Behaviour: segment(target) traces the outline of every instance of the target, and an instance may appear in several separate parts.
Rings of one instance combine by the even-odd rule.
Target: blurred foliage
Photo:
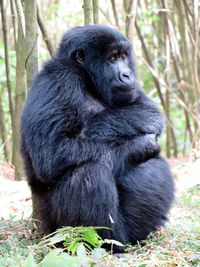
[[[183,2],[175,1],[156,1],[148,0],[146,1],[138,1],[136,20],[147,48],[147,51],[151,60],[152,67],[158,74],[158,76],[166,81],[170,90],[173,94],[169,93],[169,114],[177,144],[178,154],[182,154],[187,155],[191,153],[191,149],[195,146],[193,140],[195,140],[199,130],[197,123],[194,122],[191,114],[187,112],[192,133],[190,137],[183,108],[174,96],[174,94],[180,99],[180,83],[177,79],[172,58],[173,54],[173,48],[171,43],[170,48],[170,59],[166,55],[166,46],[165,41],[167,29],[164,20],[166,15],[172,26],[175,36],[176,40],[170,40],[177,43],[177,48],[181,51],[182,47],[186,47],[188,50],[181,53],[179,57],[175,58],[181,79],[192,87],[198,87],[193,83],[195,77],[188,77],[188,72],[194,69],[193,62],[193,55],[188,51],[191,51],[192,45],[188,38],[188,34],[192,38],[194,24],[189,24],[193,19],[193,3],[186,1],[188,9],[181,18],[178,10],[180,10],[179,5],[184,12],[184,6]],[[51,42],[55,50],[59,43],[63,33],[70,28],[79,25],[83,25],[84,21],[82,5],[82,0],[73,1],[57,0],[38,0],[38,4],[43,22],[48,32],[48,38]],[[134,36],[133,45],[137,68],[137,72],[141,86],[144,90],[160,107],[164,111],[153,77],[151,70],[144,64],[145,54],[136,30],[133,27]],[[8,97],[6,81],[4,50],[2,35],[0,33],[0,95],[1,95],[5,127],[9,146],[10,159],[11,159],[12,143],[12,134],[8,103]],[[10,14],[9,0],[6,4],[6,11],[8,15],[8,30],[10,67],[12,90],[12,98],[15,99],[15,83],[16,61],[12,22]],[[110,25],[116,28],[111,2],[107,0],[103,0],[99,2],[99,19],[100,23]],[[194,115],[199,116],[194,113],[194,107],[198,104],[198,100],[192,90],[187,86],[183,88],[185,99],[182,100]],[[39,42],[39,64],[40,68],[50,57],[41,33],[39,32],[38,40]],[[116,7],[119,24],[119,29],[125,34],[125,23],[126,13],[125,13],[122,0],[115,0]],[[163,151],[166,152],[166,140],[167,136],[165,131],[160,141]],[[0,139],[0,161],[5,160],[2,137]],[[157,78],[164,100],[166,99],[166,90],[165,86],[161,85]],[[184,22],[187,39],[183,38],[180,26]],[[172,139],[170,137],[169,142],[171,151],[174,150]],[[169,70],[165,68],[167,60],[170,60]],[[189,56],[189,64],[185,63],[187,59],[185,55]],[[166,128],[169,127],[167,119],[166,120]],[[162,8],[164,3],[167,8]],[[188,17],[186,21],[186,13]]]

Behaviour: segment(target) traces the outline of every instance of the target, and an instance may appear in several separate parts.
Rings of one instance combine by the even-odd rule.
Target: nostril
[[[126,78],[130,78],[130,73],[126,72],[127,73],[123,73],[122,76]]]
[[[123,81],[129,80],[130,78],[130,73],[128,72],[121,72],[120,76],[120,80]]]

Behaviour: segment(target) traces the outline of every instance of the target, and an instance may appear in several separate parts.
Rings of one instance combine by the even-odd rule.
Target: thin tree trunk
[[[172,122],[170,114],[170,93],[167,89],[166,92],[166,115],[167,119],[166,136],[166,145],[167,157],[171,158],[171,148],[173,148],[173,152],[175,157],[177,157],[177,145],[175,137],[173,128],[171,127],[170,126],[168,122],[172,123]],[[164,30],[165,46],[166,61],[165,74],[165,80],[167,84],[171,86],[170,72],[171,70],[170,66],[171,60],[171,59],[170,39],[167,24],[167,22],[165,18],[166,13],[163,13],[163,26]]]
[[[126,36],[129,40],[132,44],[133,43],[134,31],[133,31],[135,23],[136,14],[137,6],[137,0],[125,0],[123,1],[128,3],[124,4],[126,15],[125,26],[126,32]]]
[[[98,24],[99,22],[99,9],[98,4],[99,6],[99,1],[97,0],[93,0],[93,20],[95,24]]]
[[[17,39],[16,56],[16,81],[15,104],[15,114],[14,127],[13,150],[13,163],[15,167],[15,180],[19,180],[24,176],[23,167],[21,156],[19,150],[19,145],[20,139],[19,132],[20,118],[22,107],[24,102],[26,89],[25,74],[25,31],[24,16],[22,7],[21,2],[20,0],[15,0],[16,7],[18,16],[18,35]]]
[[[42,20],[38,6],[37,7],[37,19],[39,27],[43,37],[44,42],[45,42],[50,55],[53,56],[53,47],[49,37],[48,38],[48,34],[44,24]]]
[[[163,107],[164,112],[168,123],[171,129],[171,134],[173,142],[175,154],[177,154],[177,149],[176,140],[173,127],[172,121],[167,117],[166,110],[166,106],[161,90],[159,82],[153,74],[154,85],[155,84],[158,93],[159,99],[160,97],[161,104]],[[135,24],[138,36],[141,42],[145,57],[149,65],[153,70],[153,67],[149,53],[140,30],[139,25],[138,27],[137,22],[135,22]]]
[[[8,139],[8,137],[7,137],[5,124],[3,108],[2,104],[2,100],[1,91],[0,93],[0,136],[2,140],[4,155],[5,160],[8,160],[9,158]]]
[[[136,21],[135,20],[135,25],[138,36],[141,42],[143,51],[146,59],[149,65],[153,68],[153,67],[150,56],[149,55],[148,50],[146,46],[142,35],[139,27]],[[165,107],[165,102],[161,92],[161,89],[159,83],[155,77],[153,76],[154,83],[156,88],[162,105],[164,110],[166,110]]]
[[[170,64],[171,59],[170,54],[171,56],[170,45],[169,36],[166,27],[166,22],[162,15],[164,14],[162,12],[160,15],[160,19],[161,19],[163,23],[158,26],[160,27],[159,29],[162,33],[163,34],[158,37],[158,46],[163,48],[164,46],[164,51],[161,52],[165,53],[166,63],[164,72],[164,76],[167,83],[168,85],[170,82],[170,69],[171,71]],[[171,142],[170,127],[168,123],[167,122],[166,129],[166,153],[168,158],[172,157],[171,156]],[[166,90],[165,94],[166,112],[167,121],[171,120],[170,119],[170,95],[168,90]],[[162,45],[162,40],[160,39],[164,39],[164,40],[163,44],[166,44],[164,45]]]
[[[111,0],[112,8],[115,21],[116,26],[120,29],[118,15],[117,13],[115,0]]]
[[[173,49],[173,42],[175,42],[175,40],[172,40],[176,37],[173,38],[171,31],[170,33],[169,21],[169,17],[168,13],[165,12],[164,15],[164,20],[166,29],[166,33],[169,37],[170,42],[171,46],[172,55],[172,59],[174,70],[175,75],[178,82],[180,85],[182,78],[180,77],[185,77],[184,58],[185,55],[183,53],[182,48],[183,50],[183,46],[182,44],[186,41],[184,40],[182,41],[180,46],[181,48],[182,54],[181,52],[182,56],[180,59],[180,56],[176,55]],[[186,110],[184,110],[185,120],[187,128],[189,132],[189,137],[191,138],[191,130],[190,122],[188,116],[188,114]],[[179,90],[180,98],[184,103],[186,103],[184,94],[183,94],[181,90]],[[167,9],[167,2],[164,1],[166,0],[162,0],[162,4],[164,9]],[[180,28],[180,26],[183,22],[183,19],[181,24],[178,20],[179,24],[179,28],[181,34],[182,33],[184,38],[182,25]],[[177,149],[175,145],[174,151],[174,155],[176,158],[177,154]],[[181,8],[179,5],[179,10],[180,12]],[[174,37],[175,35],[175,30],[173,30],[174,32]],[[182,73],[179,71],[182,70]],[[192,139],[191,139],[191,143],[192,143]],[[178,67],[181,66],[181,68]]]
[[[83,0],[84,17],[84,23],[85,25],[89,24],[93,24],[93,9],[92,0]]]
[[[14,5],[13,0],[10,0],[11,12],[12,18],[12,22],[14,34],[15,50],[16,48],[16,43],[17,37],[16,22],[16,12],[14,8]]]
[[[27,84],[28,88],[31,86],[31,83],[34,76],[38,71],[38,35],[37,14],[37,5],[35,0],[29,1],[31,0],[26,0],[24,1],[25,5],[25,28],[26,34],[25,32],[26,38],[26,55],[25,64],[27,80]]]
[[[101,12],[110,25],[111,25],[115,26],[112,21],[111,17],[109,16],[108,12],[104,11],[101,7],[99,8]]]
[[[12,129],[13,127],[13,123],[14,119],[13,118],[14,114],[13,110],[14,110],[13,106],[12,97],[11,78],[10,80],[10,65],[8,51],[8,45],[7,28],[7,22],[4,7],[4,1],[2,0],[0,0],[1,9],[2,25],[3,32],[4,46],[5,59],[6,75],[7,88],[8,92],[9,108],[11,120]]]
[[[165,71],[165,79],[168,85],[170,82],[170,46],[169,35],[167,34],[166,25],[165,23],[164,25],[165,43],[166,64]],[[171,140],[170,127],[168,123],[167,122],[166,129],[166,147],[167,157],[170,158],[171,156]],[[170,95],[168,90],[166,90],[166,111],[167,121],[171,121],[170,116]]]
[[[171,140],[170,136],[171,138],[170,133],[170,128],[167,122],[166,129],[166,153],[168,158],[172,157],[171,156],[171,145],[170,145],[171,143],[170,140],[171,142],[170,138]],[[169,92],[170,91],[166,90],[166,115],[169,121],[169,115],[170,117],[169,110]]]
[[[35,0],[29,1],[31,0],[25,0],[25,16],[26,36],[26,62],[27,84],[29,88],[31,84],[31,82],[34,76],[38,71],[38,47],[37,43],[38,35],[38,25],[37,23],[39,15],[39,10],[37,6],[37,4]],[[38,219],[35,206],[36,206],[36,201],[34,197],[34,195],[32,195],[32,206],[33,210],[32,215],[33,219]],[[41,18],[39,18],[40,23],[41,25]]]
[[[194,38],[195,42],[194,49],[194,56],[193,60],[194,68],[194,74],[196,89],[197,97],[200,93],[200,89],[199,68],[200,61],[198,59],[198,54],[200,43],[200,15],[199,10],[200,12],[199,5],[199,0],[193,0],[193,4],[194,16],[193,15],[194,21]]]

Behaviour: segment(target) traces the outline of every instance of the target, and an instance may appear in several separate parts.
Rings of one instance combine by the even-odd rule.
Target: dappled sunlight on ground
[[[173,174],[175,180],[178,193],[182,191],[198,184],[200,184],[200,159],[199,159],[194,162],[192,162],[190,158],[182,158],[178,159],[173,159],[169,160],[169,163],[171,166]]]
[[[31,194],[26,181],[22,180],[23,181],[14,181],[14,170],[11,164],[7,163],[8,164],[4,164],[0,165],[0,218],[8,219],[12,217],[16,218],[17,219],[27,218],[31,216]]]

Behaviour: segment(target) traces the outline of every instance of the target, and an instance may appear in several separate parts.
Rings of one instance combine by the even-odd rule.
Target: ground
[[[95,265],[73,265],[74,266],[134,266],[145,267],[158,266],[163,267],[184,266],[200,266],[200,171],[200,159],[192,163],[189,158],[180,158],[175,160],[170,160],[170,163],[176,184],[176,200],[165,229],[162,229],[155,234],[149,236],[148,240],[144,243],[128,247],[126,254],[114,256],[107,254],[99,259]],[[10,163],[0,164],[0,266],[10,267],[15,266],[24,266],[24,260],[31,251],[37,260],[47,253],[44,249],[37,251],[34,245],[37,243],[38,235],[30,218],[31,214],[31,196],[26,181],[13,181],[13,174],[14,170]],[[30,263],[25,266],[32,266]],[[72,265],[65,265],[71,267]]]

